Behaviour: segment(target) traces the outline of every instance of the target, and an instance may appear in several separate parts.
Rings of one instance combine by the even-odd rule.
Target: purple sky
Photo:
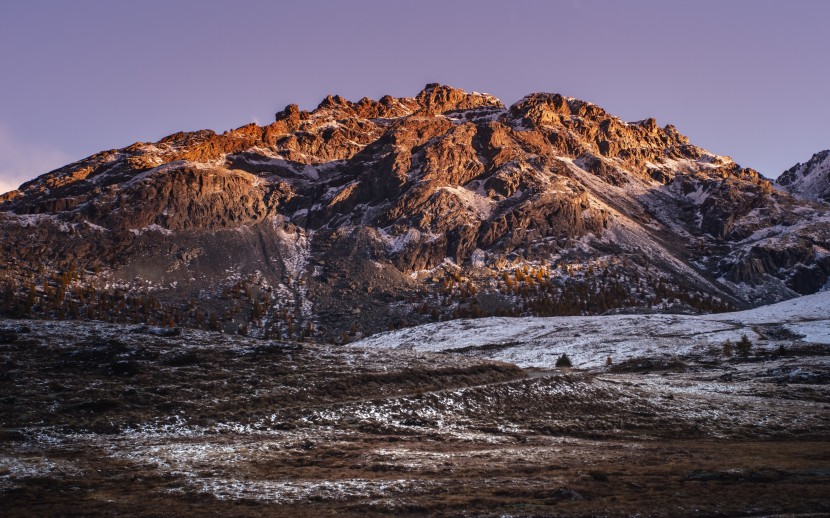
[[[695,143],[772,176],[830,146],[830,40],[830,1],[662,1],[415,1],[262,2],[224,1],[33,1],[4,3],[0,10],[0,193],[53,168],[104,149],[122,147],[139,140],[153,141],[175,131],[208,128],[221,131],[250,122],[269,123],[274,112],[293,102],[310,110],[329,92],[349,98],[414,95],[428,82],[440,82],[465,89],[493,93],[509,105],[532,91],[557,92],[595,102],[627,121],[655,116],[660,124],[673,123]]]

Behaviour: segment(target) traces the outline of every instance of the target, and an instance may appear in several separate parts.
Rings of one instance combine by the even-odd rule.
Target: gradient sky
[[[483,1],[259,1],[34,1],[4,2],[0,9],[0,193],[13,188],[25,180],[98,151],[161,138],[174,131],[207,128],[222,131],[250,122],[269,123],[276,111],[293,102],[309,110],[331,92],[355,101],[364,96],[413,96],[429,81],[495,94],[508,105],[533,91],[557,92],[594,102],[628,121],[654,116],[660,125],[672,123],[694,143],[772,176],[830,146],[830,39],[830,1],[690,0],[685,2],[653,0]]]

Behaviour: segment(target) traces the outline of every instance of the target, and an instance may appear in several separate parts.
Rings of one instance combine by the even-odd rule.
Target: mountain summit
[[[797,197],[808,200],[830,203],[830,150],[825,150],[813,155],[810,160],[803,164],[799,163],[781,174],[776,181],[777,185]]]
[[[251,124],[220,134],[207,130],[177,133],[153,143],[137,143],[122,149],[105,151],[39,177],[0,198],[0,238],[6,259],[1,267],[6,313],[181,324],[269,336],[296,336],[338,341],[388,328],[463,316],[583,314],[638,310],[712,311],[771,302],[822,289],[830,272],[830,212],[795,199],[752,170],[693,145],[671,125],[660,127],[653,118],[626,123],[594,104],[552,93],[533,93],[507,108],[493,96],[430,83],[414,97],[349,100],[330,95],[310,112],[289,104],[268,126]]]

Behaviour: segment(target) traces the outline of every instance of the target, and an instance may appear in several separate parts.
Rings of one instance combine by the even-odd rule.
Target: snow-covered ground
[[[699,316],[662,314],[593,316],[586,317],[514,318],[500,317],[442,322],[374,335],[354,343],[352,347],[414,350],[421,352],[453,351],[513,363],[521,367],[550,368],[563,353],[568,355],[575,367],[590,368],[604,366],[609,356],[614,363],[638,357],[680,356],[706,353],[714,348],[719,349],[726,340],[738,341],[745,333],[757,349],[777,347],[787,341],[800,341],[830,345],[830,292],[823,292],[747,311]],[[771,333],[780,338],[771,339]]]

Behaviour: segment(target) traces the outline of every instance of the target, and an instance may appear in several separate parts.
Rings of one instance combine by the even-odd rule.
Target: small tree
[[[209,330],[213,331],[217,331],[221,330],[221,326],[218,319],[217,315],[214,313],[210,313],[209,318],[209,322],[208,326]]]
[[[568,367],[566,368],[572,367],[572,364],[568,356],[564,353],[557,359],[555,365],[557,368]]]
[[[728,338],[723,344],[722,349],[723,356],[730,357],[733,355],[733,351],[734,349],[733,344],[730,339],[729,341]]]
[[[749,353],[752,346],[752,342],[749,339],[746,334],[743,334],[741,338],[737,343],[737,350],[739,354],[743,357],[748,357]]]
[[[613,360],[611,356],[608,356],[606,360],[606,365],[609,366],[613,365]]]

